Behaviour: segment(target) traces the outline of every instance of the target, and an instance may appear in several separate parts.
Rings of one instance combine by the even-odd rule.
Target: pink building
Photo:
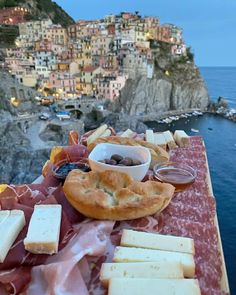
[[[49,78],[49,88],[51,88],[55,90],[55,92],[56,92],[62,96],[64,96],[68,94],[75,93],[76,89],[76,81],[74,77],[68,72],[51,72]]]
[[[97,92],[99,99],[100,97],[103,98],[108,99],[113,101],[114,100],[119,97],[121,89],[125,86],[125,81],[126,83],[127,76],[116,76],[118,77],[112,76],[108,76],[101,78],[98,80],[97,87]]]

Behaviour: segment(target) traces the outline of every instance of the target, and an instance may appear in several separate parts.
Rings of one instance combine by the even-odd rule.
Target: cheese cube
[[[178,262],[182,264],[184,273],[184,277],[190,277],[188,278],[194,277],[195,271],[195,265],[193,255],[187,253],[173,252],[157,250],[138,248],[120,247],[116,247],[113,259],[114,262]]]
[[[177,147],[177,146],[173,137],[172,133],[168,130],[169,131],[164,131],[163,134],[166,140],[167,146],[168,144],[169,149],[173,149]]]
[[[58,252],[58,247],[60,231],[61,219],[62,209],[61,205],[34,205],[34,211],[31,218],[26,238],[24,240],[25,249],[32,253],[39,254],[52,254]]]
[[[125,278],[127,279],[121,278],[112,278],[109,283],[109,288],[108,295],[158,295],[156,294],[165,295],[201,295],[199,285],[197,280],[193,279],[137,279],[135,278],[131,279]]]
[[[131,137],[134,132],[132,130],[128,129],[127,130],[123,132],[120,136],[123,137]]]
[[[104,133],[108,126],[105,124],[101,126],[94,131],[87,139],[87,145],[91,144],[93,142],[98,138]]]
[[[146,141],[150,143],[154,144],[154,135],[153,130],[146,130]]]
[[[183,268],[181,264],[177,262],[138,262],[134,263],[103,263],[101,268],[100,275],[100,279],[103,285],[107,286],[110,279],[115,278],[176,278],[183,278]]]
[[[106,129],[99,137],[109,137],[111,134],[111,130],[110,129]]]
[[[155,133],[154,136],[154,144],[155,144],[165,149],[166,149],[166,140],[163,134],[161,133]]]
[[[25,225],[25,219],[24,212],[20,210],[1,210],[0,213],[0,232],[1,236],[0,241],[0,263],[4,262],[5,258],[7,255],[10,249],[20,232],[23,228]]]
[[[194,244],[194,240],[190,238],[185,237],[181,237],[166,235],[162,235],[153,233],[149,233],[138,231],[128,230],[124,229],[122,234],[120,246],[124,246],[142,248],[147,248],[152,249],[172,251],[193,254],[195,254]]]
[[[174,134],[174,138],[176,142],[180,147],[184,147],[188,146],[190,141],[189,142],[189,137],[185,132],[184,130],[176,130]]]

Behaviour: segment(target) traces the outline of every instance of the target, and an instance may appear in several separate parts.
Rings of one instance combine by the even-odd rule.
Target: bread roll
[[[86,173],[79,170],[72,170],[68,175],[65,181],[63,188],[66,197],[73,207],[86,216],[92,218],[100,219],[119,220],[135,219],[160,212],[168,205],[174,193],[175,187],[169,184],[152,181],[141,182],[133,181],[131,177],[125,173],[114,171],[95,172],[93,171]]]

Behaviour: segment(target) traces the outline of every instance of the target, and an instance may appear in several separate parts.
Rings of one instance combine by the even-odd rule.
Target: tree
[[[186,52],[188,59],[193,62],[194,60],[194,54],[191,50],[191,47],[187,47]]]

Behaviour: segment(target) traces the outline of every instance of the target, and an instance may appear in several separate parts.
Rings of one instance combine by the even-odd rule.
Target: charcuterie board
[[[59,244],[59,252],[51,257],[47,257],[34,254],[28,254],[26,250],[22,248],[22,238],[26,233],[26,229],[22,232],[9,253],[4,264],[0,265],[0,278],[5,275],[4,271],[14,268],[14,280],[7,276],[8,281],[3,281],[19,289],[18,294],[22,291],[15,281],[19,272],[25,271],[25,277],[24,286],[29,283],[29,295],[33,294],[34,290],[39,290],[38,295],[54,292],[55,283],[59,289],[68,288],[69,284],[74,284],[70,291],[66,289],[70,295],[78,294],[73,290],[79,290],[80,294],[103,295],[107,292],[99,280],[101,266],[103,262],[112,262],[115,247],[119,246],[122,230],[128,229],[190,238],[194,240],[195,248],[195,273],[194,278],[198,280],[202,295],[229,294],[229,287],[221,240],[216,212],[216,206],[213,194],[205,146],[201,137],[184,137],[183,147],[181,138],[178,139],[179,146],[168,150],[170,160],[188,164],[196,170],[197,174],[195,182],[182,191],[175,193],[167,207],[163,207],[162,212],[130,220],[113,221],[88,219],[73,208],[66,198],[62,188],[63,184],[62,179],[56,179],[52,173],[52,168],[56,161],[66,160],[71,163],[82,159],[85,163],[88,155],[86,149],[75,141],[70,147],[58,147],[53,150],[50,158],[50,162],[46,164],[43,170],[44,177],[40,176],[32,185],[6,186],[0,187],[0,201],[1,209],[21,209],[25,211],[27,225],[34,207],[37,202],[62,205],[62,221],[61,236]],[[53,282],[42,279],[54,266],[69,267],[67,280],[60,280],[61,273],[55,272]],[[151,170],[143,181],[156,181]],[[78,280],[72,279],[76,273],[72,273],[73,266],[77,263],[81,266],[76,271]],[[159,151],[156,147],[152,152],[155,160]],[[93,134],[89,132],[90,143],[94,141]],[[135,146],[135,140],[125,140]],[[139,135],[135,135],[139,141],[137,145],[141,143]],[[144,143],[148,147],[152,149],[152,145]],[[87,137],[83,136],[81,142]],[[30,274],[32,266],[34,271]],[[64,253],[67,260],[63,258]],[[15,255],[13,261],[10,259]],[[162,152],[162,156],[167,154]]]

